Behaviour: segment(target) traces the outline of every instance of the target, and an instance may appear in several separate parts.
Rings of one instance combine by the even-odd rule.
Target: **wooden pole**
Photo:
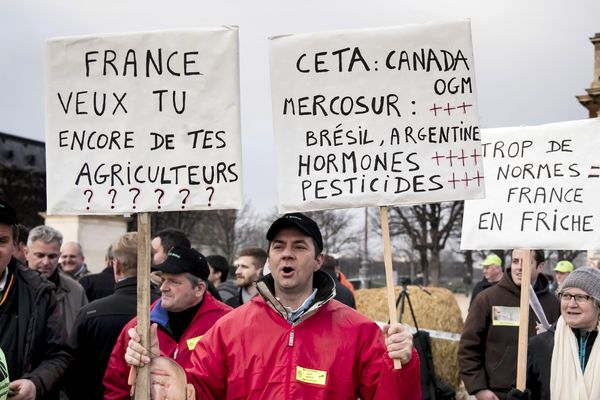
[[[382,231],[384,246],[384,260],[386,280],[386,285],[388,306],[390,322],[398,322],[395,298],[395,290],[393,278],[393,271],[392,256],[390,240],[388,217],[387,207],[380,207],[380,212]],[[394,358],[394,369],[401,369],[402,365],[400,360]]]
[[[519,326],[518,347],[517,370],[517,374],[516,389],[523,391],[526,387],[526,377],[527,355],[528,342],[529,320],[529,287],[531,274],[530,265],[531,251],[527,249],[513,251],[513,260],[515,257],[520,260],[522,273],[521,279],[520,302],[520,317]]]
[[[141,343],[145,349],[150,350],[150,320],[149,316],[150,300],[150,276],[151,255],[150,246],[151,236],[150,238],[151,217],[149,213],[137,213],[138,237],[138,254],[137,277],[137,331],[141,338]],[[148,365],[138,369],[137,374],[135,396],[135,400],[146,400],[150,399],[150,366]]]

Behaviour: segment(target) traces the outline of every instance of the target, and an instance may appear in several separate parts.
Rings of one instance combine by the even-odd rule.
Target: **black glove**
[[[531,392],[528,388],[523,391],[521,391],[515,388],[514,388],[509,391],[506,399],[509,400],[530,400],[531,398]]]

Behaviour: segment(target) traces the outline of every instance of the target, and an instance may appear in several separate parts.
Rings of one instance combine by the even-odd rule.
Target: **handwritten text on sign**
[[[234,27],[54,39],[47,42],[46,77],[46,129],[48,212],[58,214],[96,214],[219,208],[239,208],[241,201],[241,168],[238,60],[238,30]]]
[[[271,67],[272,101],[278,165],[279,211],[306,210],[431,202],[480,197],[483,193],[483,176],[470,28],[469,21],[452,23],[284,36],[271,39]]]
[[[597,150],[600,146],[600,119],[566,122],[540,126],[491,129],[482,131],[482,139],[486,177],[486,200],[466,201],[464,215],[461,248],[465,249],[516,248],[575,249],[600,248],[600,209],[597,204],[600,193],[600,158]]]

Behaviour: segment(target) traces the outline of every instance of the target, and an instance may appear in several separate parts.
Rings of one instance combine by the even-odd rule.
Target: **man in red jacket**
[[[193,249],[174,247],[168,253],[166,260],[157,266],[163,281],[160,287],[161,297],[153,306],[150,315],[151,322],[159,328],[154,330],[154,354],[171,358],[184,368],[191,366],[191,356],[200,339],[215,322],[232,309],[228,306],[214,299],[207,290],[206,283],[209,273],[208,265],[203,255]],[[138,320],[134,318],[123,328],[112,351],[103,381],[105,388],[104,398],[108,400],[121,399],[130,399],[130,388],[128,384],[129,367],[123,358],[129,339],[128,330],[134,330]]]
[[[350,399],[359,397],[364,400],[377,399],[405,399],[416,400],[421,398],[418,358],[412,344],[412,336],[398,322],[385,327],[383,334],[376,324],[352,309],[333,299],[335,292],[333,278],[319,270],[323,260],[323,241],[317,224],[303,214],[295,213],[285,215],[274,222],[267,233],[269,244],[268,259],[271,272],[257,283],[259,295],[219,320],[202,338],[192,353],[190,363],[186,369],[190,382],[194,384],[199,399]],[[148,353],[139,345],[135,331],[130,331],[132,338],[125,358],[129,364],[149,363]],[[393,360],[401,360],[402,369],[393,369]]]

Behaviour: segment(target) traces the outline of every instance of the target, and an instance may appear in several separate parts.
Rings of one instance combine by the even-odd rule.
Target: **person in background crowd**
[[[418,271],[414,280],[412,283],[412,284],[420,286],[423,286],[425,282],[424,275],[422,271]]]
[[[151,242],[153,267],[152,268],[154,272],[151,273],[151,280],[158,288],[162,284],[159,273],[155,272],[157,270],[157,266],[165,260],[170,250],[175,247],[190,249],[192,244],[183,231],[173,228],[167,228],[158,232],[153,238]],[[207,289],[216,300],[222,301],[218,291],[209,281],[206,281]]]
[[[25,249],[27,245],[27,240],[29,233],[29,229],[23,225],[19,224],[16,226],[17,232],[17,238],[15,244],[15,250],[13,256],[24,265],[27,263],[25,253]]]
[[[153,335],[156,354],[173,358],[180,365],[185,368],[189,367],[191,355],[205,333],[219,319],[232,309],[215,299],[206,289],[206,283],[209,273],[208,265],[203,255],[193,249],[174,247],[169,252],[166,259],[156,267],[161,273],[162,284],[160,288],[161,298],[153,304],[149,317],[153,323]],[[122,330],[112,351],[103,381],[105,388],[104,400],[129,399],[130,391],[128,384],[129,369],[123,357],[126,351],[129,338],[128,333],[137,335],[135,328],[138,318],[133,318]]]
[[[569,275],[569,274],[573,272],[574,266],[570,261],[566,260],[562,260],[557,263],[554,269],[556,278],[557,286],[558,290],[565,280]]]
[[[498,255],[494,254],[489,254],[484,260],[481,265],[482,265],[483,279],[476,284],[473,289],[470,304],[471,305],[478,294],[484,290],[496,284],[503,276],[502,261]]]
[[[561,318],[547,331],[530,339],[528,348],[526,385],[528,390],[524,394],[514,388],[509,394],[508,399],[560,400],[581,399],[587,400],[600,399],[600,343],[597,338],[600,325],[600,271],[589,267],[581,267],[572,272],[561,285],[558,294],[561,306]]]
[[[334,282],[329,275],[319,270],[323,260],[323,240],[317,223],[301,213],[285,214],[274,222],[267,232],[269,265],[272,272],[258,281],[259,296],[220,319],[203,337],[193,351],[186,371],[190,382],[195,386],[198,398],[217,399],[355,399],[359,397],[364,400],[379,399],[416,400],[421,398],[418,356],[412,345],[412,336],[400,323],[393,323],[382,331],[376,324],[349,307],[333,300]],[[151,360],[149,356],[158,352],[155,345],[149,351],[140,346],[136,330],[130,330],[131,337],[125,359],[132,365],[148,364]],[[393,360],[398,360],[403,364],[401,369],[393,369]]]
[[[80,284],[65,274],[59,271],[58,267],[58,263],[62,241],[62,234],[55,229],[44,225],[33,228],[30,232],[28,238],[28,244],[26,250],[26,256],[29,268],[38,271],[46,278],[56,286],[56,299],[63,312],[63,321],[68,335],[69,335],[78,312],[88,301],[83,288]]]
[[[337,258],[335,258],[335,267],[337,278],[339,279],[340,283],[349,289],[353,296],[354,296],[354,288],[351,282],[346,278],[344,274],[341,270],[341,267]]]
[[[511,267],[498,283],[480,293],[473,302],[466,319],[459,344],[459,374],[469,394],[474,395],[479,400],[490,400],[505,399],[510,389],[515,386],[516,380],[517,350],[520,296],[522,284],[522,259],[513,251]],[[530,263],[531,281],[523,283],[526,287],[531,283],[542,307],[549,323],[555,322],[561,313],[557,298],[548,290],[548,281],[543,273],[545,258],[543,250],[531,251]],[[529,322],[529,337],[534,336],[536,332],[536,316],[530,309]]]
[[[34,271],[26,267],[13,257],[14,248],[17,232],[17,217],[13,208],[0,198],[0,347],[5,353],[8,376],[12,379],[8,388],[11,393],[11,400],[35,399],[50,400],[58,399],[58,385],[71,359],[68,349],[66,331],[61,316],[61,311],[57,303],[53,285]],[[20,299],[35,299],[35,301],[20,301]]]
[[[335,269],[336,261],[334,257],[330,255],[324,255],[322,264],[320,270],[330,275],[334,281],[335,285],[335,295],[334,299],[339,301],[344,304],[355,309],[356,309],[355,299],[350,290],[339,282]]]
[[[60,259],[60,269],[72,278],[78,281],[83,277],[90,274],[84,261],[85,259],[81,245],[77,242],[71,241],[63,244],[61,248]]]
[[[122,329],[137,313],[137,274],[138,234],[134,232],[124,234],[110,247],[114,271],[113,282],[117,282],[113,294],[91,302],[81,309],[75,321],[70,340],[74,353],[74,361],[68,372],[65,386],[70,399],[102,400],[104,395],[104,389],[102,381],[111,352]],[[151,300],[157,299],[160,295],[155,291],[151,291]]]
[[[255,285],[260,277],[267,258],[267,254],[263,249],[257,248],[247,248],[240,251],[236,264],[236,279],[235,283],[238,288],[238,293],[225,303],[234,308],[238,307],[250,301],[258,292]]]
[[[86,275],[79,280],[79,282],[85,291],[89,302],[111,295],[115,290],[115,281],[113,265],[112,245],[110,245],[107,250],[104,260],[104,269],[99,273]]]
[[[463,282],[465,290],[465,296],[468,298],[471,290],[472,280],[472,276],[470,272],[466,272],[463,277]]]
[[[232,281],[228,281],[227,279],[230,267],[226,258],[220,255],[211,255],[206,257],[210,272],[208,281],[212,283],[218,291],[222,301],[225,302],[238,293],[238,290],[236,286]]]

